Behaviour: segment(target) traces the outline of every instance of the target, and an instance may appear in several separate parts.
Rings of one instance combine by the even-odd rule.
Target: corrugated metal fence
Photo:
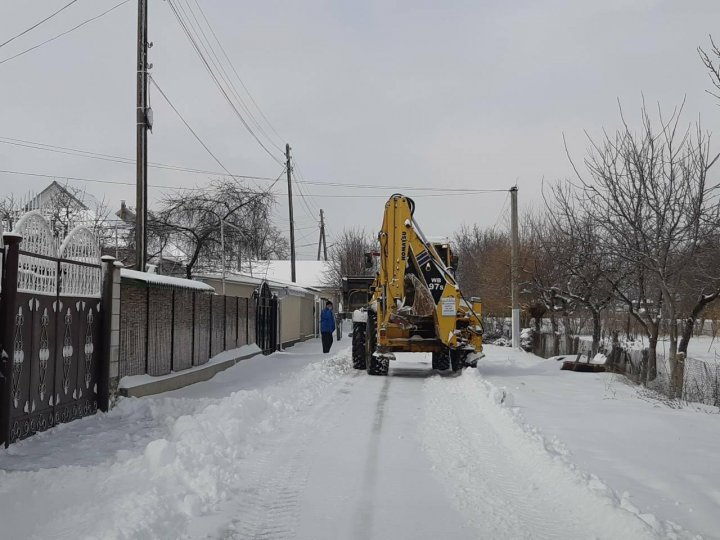
[[[163,285],[123,278],[121,289],[120,342],[119,377],[144,374],[158,376],[204,364],[212,357],[224,351],[255,343],[255,303],[253,299],[217,295],[207,291]]]

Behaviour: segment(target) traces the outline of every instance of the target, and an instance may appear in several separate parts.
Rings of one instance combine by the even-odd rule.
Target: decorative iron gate
[[[277,297],[273,295],[267,282],[263,282],[258,289],[256,293],[256,342],[266,356],[276,350],[277,344],[277,308],[278,304]]]
[[[3,277],[3,301],[8,302],[7,295],[15,290],[7,281],[15,276],[17,287],[12,304],[14,308],[11,319],[4,324],[4,331],[3,346],[10,362],[5,372],[10,374],[10,383],[3,386],[3,400],[0,407],[10,407],[3,415],[6,432],[1,435],[7,444],[47,429],[58,423],[65,422],[94,413],[98,405],[97,385],[100,362],[102,268],[97,240],[91,231],[83,227],[74,228],[59,247],[47,220],[37,210],[24,215],[17,223],[14,232],[22,237],[18,253],[16,272],[6,268]]]

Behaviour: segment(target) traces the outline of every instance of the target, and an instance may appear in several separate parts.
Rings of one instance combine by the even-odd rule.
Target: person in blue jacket
[[[323,353],[329,353],[331,347],[333,342],[333,333],[336,329],[335,322],[335,317],[333,311],[333,306],[332,302],[327,300],[325,309],[323,309],[321,313],[320,326],[323,350]]]

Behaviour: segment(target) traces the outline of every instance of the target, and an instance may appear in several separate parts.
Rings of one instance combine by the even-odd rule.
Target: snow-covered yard
[[[715,466],[720,416],[708,408],[671,409],[609,375],[561,372],[556,362],[489,345],[478,370],[467,369],[457,377],[434,374],[427,355],[400,355],[386,379],[351,370],[348,339],[342,340],[326,357],[319,353],[320,344],[312,340],[271,356],[251,358],[205,382],[160,396],[122,400],[115,410],[56,428],[0,452],[0,521],[3,538],[246,538],[355,539],[586,538],[720,538],[720,474]]]

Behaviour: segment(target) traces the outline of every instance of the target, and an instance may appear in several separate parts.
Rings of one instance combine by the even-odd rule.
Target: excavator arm
[[[413,199],[397,194],[386,203],[382,228],[379,234],[380,252],[380,267],[374,286],[373,299],[376,307],[377,321],[377,347],[379,351],[433,351],[445,348],[449,349],[480,350],[482,346],[479,314],[480,302],[465,303],[454,276],[453,269],[448,266],[451,258],[447,252],[444,259],[433,244],[427,240],[413,216],[414,206]]]

